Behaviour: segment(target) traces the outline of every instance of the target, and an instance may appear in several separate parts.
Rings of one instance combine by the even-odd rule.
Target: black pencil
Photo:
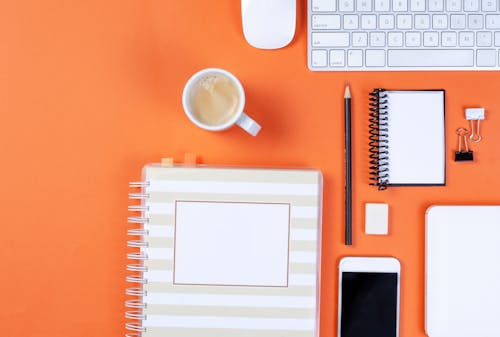
[[[352,165],[351,158],[352,154],[351,143],[351,96],[348,83],[346,81],[346,86],[344,98],[345,129],[345,245],[352,245]]]

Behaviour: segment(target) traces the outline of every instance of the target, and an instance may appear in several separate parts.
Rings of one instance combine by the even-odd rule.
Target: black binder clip
[[[456,132],[458,136],[458,151],[455,152],[455,161],[473,161],[473,151],[469,151],[468,138],[469,132],[467,129],[463,128],[459,128]],[[462,146],[464,146],[465,150],[462,149]]]

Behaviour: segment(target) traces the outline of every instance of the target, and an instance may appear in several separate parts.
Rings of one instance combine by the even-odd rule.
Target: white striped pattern
[[[318,208],[314,206],[291,206],[291,218],[305,218],[314,219],[318,218]],[[175,215],[175,203],[168,203],[148,202],[149,212],[150,215]]]
[[[164,225],[157,225],[145,224],[144,229],[148,230],[149,236],[153,237],[157,237],[174,238],[174,226]],[[292,228],[290,231],[290,239],[300,241],[316,241],[318,233],[317,229],[302,229]]]
[[[316,303],[315,298],[310,296],[262,296],[250,295],[198,294],[172,293],[160,293],[148,292],[144,299],[147,304],[178,305],[205,306],[249,307],[282,308],[314,308]]]
[[[318,258],[316,252],[300,251],[295,251],[291,250],[289,254],[289,261],[292,263],[316,263],[318,262]]]
[[[157,192],[197,193],[225,194],[230,193],[254,195],[256,194],[279,195],[318,195],[318,184],[263,183],[253,182],[230,182],[208,181],[193,181],[151,180],[149,185],[146,189],[146,193]]]
[[[149,232],[149,236],[154,237],[174,238],[174,226],[170,226],[168,225],[164,226],[158,225],[152,225],[148,224],[143,227]]]

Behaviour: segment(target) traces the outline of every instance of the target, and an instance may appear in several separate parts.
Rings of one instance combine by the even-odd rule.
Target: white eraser
[[[485,118],[485,109],[483,108],[466,108],[465,111],[466,116],[466,120],[484,120]]]
[[[388,204],[382,203],[366,203],[365,212],[365,233],[373,235],[388,235],[388,214],[389,208]]]

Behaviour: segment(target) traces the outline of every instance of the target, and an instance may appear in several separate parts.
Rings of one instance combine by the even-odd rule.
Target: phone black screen
[[[348,272],[342,272],[341,324],[341,337],[396,337],[397,323],[397,299],[398,273]]]

